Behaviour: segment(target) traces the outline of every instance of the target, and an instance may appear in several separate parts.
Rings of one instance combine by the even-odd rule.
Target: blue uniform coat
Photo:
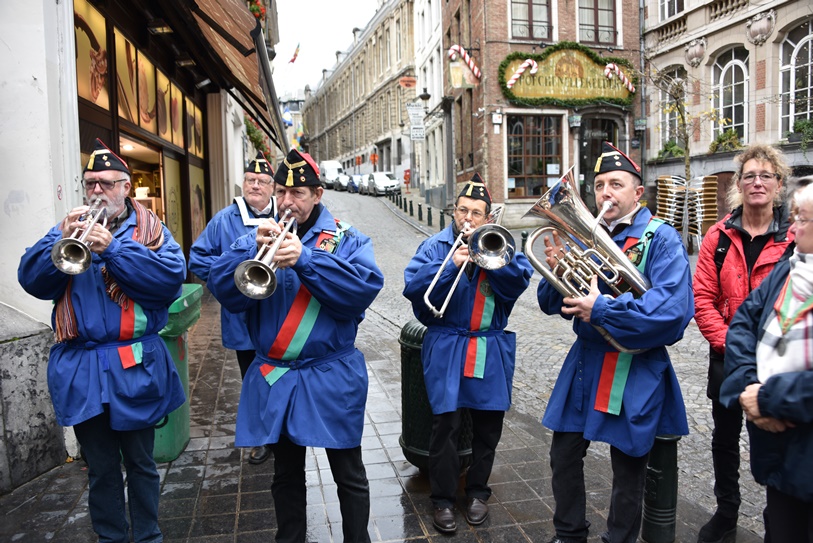
[[[452,225],[423,242],[404,272],[405,286],[403,293],[412,303],[414,314],[428,328],[422,346],[421,354],[429,402],[434,414],[450,412],[462,407],[484,410],[506,411],[510,407],[516,348],[515,333],[504,330],[516,300],[528,286],[533,270],[525,255],[517,253],[511,263],[501,268],[484,271],[495,299],[493,316],[489,329],[484,331],[472,331],[471,321],[481,268],[475,267],[471,280],[464,272],[442,319],[436,318],[426,306],[423,299],[425,293],[456,238]],[[464,377],[464,366],[470,337],[486,337],[486,358],[483,378]],[[459,271],[449,260],[429,298],[437,309],[442,305]]]
[[[186,274],[186,265],[181,249],[167,228],[163,226],[164,244],[154,252],[131,238],[137,221],[133,211],[114,234],[112,242],[100,256],[92,252],[93,263],[87,272],[73,276],[64,274],[53,265],[50,255],[54,243],[62,238],[62,232],[55,226],[23,255],[18,271],[18,281],[29,294],[44,300],[58,300],[72,278],[71,297],[77,321],[79,337],[70,341],[52,345],[48,366],[48,384],[58,423],[64,426],[72,426],[102,413],[105,405],[109,405],[111,428],[123,431],[140,429],[152,426],[185,402],[183,387],[170,353],[158,333],[167,323],[169,306],[181,294],[181,286]],[[132,341],[119,341],[122,324],[122,308],[107,296],[101,269],[104,265],[127,296],[144,311],[143,333]],[[141,349],[141,363],[127,369],[123,369],[118,347],[132,344],[134,351]]]
[[[656,231],[649,247],[644,273],[653,287],[637,299],[630,292],[615,298],[599,296],[592,310],[590,324],[574,318],[573,326],[577,339],[564,361],[543,417],[543,424],[554,431],[583,433],[586,440],[606,442],[631,456],[641,457],[651,449],[655,436],[663,434],[686,435],[688,431],[684,402],[675,373],[665,347],[681,339],[694,311],[690,269],[686,252],[679,235],[673,227],[663,223]],[[649,350],[633,356],[619,416],[594,410],[599,379],[605,354],[613,350],[592,324],[604,327],[614,339],[627,348]],[[549,315],[562,314],[563,296],[543,278],[538,287],[538,300],[541,310]],[[621,248],[627,237],[640,238],[652,215],[645,207],[636,214],[633,224],[612,238]],[[598,281],[602,294],[611,292],[605,283]]]
[[[813,370],[775,374],[764,382],[758,392],[758,405],[761,414],[793,422],[796,426],[777,433],[761,430],[750,421],[746,423],[750,439],[750,458],[752,474],[758,483],[772,487],[806,502],[813,502],[813,471],[807,468],[813,455]],[[777,318],[773,308],[790,270],[789,260],[779,262],[760,286],[751,293],[736,313],[729,327],[726,341],[725,368],[726,378],[721,387],[720,402],[729,407],[739,406],[739,396],[749,384],[757,383],[756,347],[764,332],[765,322],[770,318]]]
[[[241,237],[212,265],[208,287],[224,307],[233,312],[246,312],[250,339],[257,354],[243,381],[237,420],[235,445],[239,447],[249,447],[278,442],[282,434],[298,445],[329,448],[352,448],[360,445],[363,427],[368,381],[364,356],[354,346],[357,330],[365,312],[383,286],[383,276],[375,262],[371,240],[352,227],[346,231],[334,255],[315,246],[322,230],[336,231],[336,223],[329,211],[320,204],[321,212],[314,226],[302,236],[302,253],[294,267],[277,271],[277,288],[273,295],[263,300],[253,300],[243,295],[235,286],[233,274],[240,263],[257,255],[255,234]],[[303,284],[321,306],[314,326],[297,360],[286,362],[266,357],[300,288]],[[292,368],[270,387],[260,370],[262,364]]]
[[[211,266],[238,238],[252,232],[256,229],[256,225],[245,225],[239,209],[235,202],[217,213],[209,222],[204,230],[192,246],[190,250],[189,265],[190,270],[201,279],[208,283]],[[253,346],[249,337],[244,314],[234,314],[221,305],[221,320],[222,342],[224,347],[233,350],[252,350]]]

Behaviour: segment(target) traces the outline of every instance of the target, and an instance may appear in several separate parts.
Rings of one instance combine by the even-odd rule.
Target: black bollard
[[[440,213],[440,230],[444,230],[445,228],[445,214],[442,210]]]
[[[528,232],[524,230],[521,233],[521,252],[524,253],[526,252],[526,244],[528,236]]]
[[[432,225],[432,215],[431,206],[427,206],[427,224],[430,228]]]
[[[678,493],[677,446],[681,436],[665,435],[656,437],[654,445],[650,452],[647,469],[644,497],[641,539],[648,543],[671,543],[675,541],[677,497]]]
[[[401,205],[401,194],[399,193],[396,198],[397,207],[399,208],[400,211]]]
[[[421,203],[418,203],[418,220],[421,221],[423,220],[422,205]]]
[[[412,200],[410,200],[409,203],[409,213],[410,217],[414,215],[413,204]]]

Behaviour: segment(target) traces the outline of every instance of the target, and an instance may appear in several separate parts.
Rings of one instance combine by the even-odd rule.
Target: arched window
[[[749,55],[747,50],[741,47],[736,47],[718,56],[713,68],[715,103],[718,118],[714,124],[714,136],[733,128],[737,133],[741,142],[746,143],[748,132],[748,89],[749,85],[748,68]]]
[[[677,89],[681,88],[681,84],[685,84],[687,75],[684,67],[667,69],[658,76],[656,85],[660,90],[659,102],[660,106],[660,138],[662,148],[669,142],[673,142],[683,147],[686,143],[679,140],[679,116],[678,111],[679,107],[685,107],[685,93],[680,97],[676,96]]]
[[[813,18],[806,21],[790,31],[781,45],[780,55],[782,64],[780,69],[781,81],[781,134],[784,135],[793,130],[793,124],[796,120],[813,119],[813,73]]]

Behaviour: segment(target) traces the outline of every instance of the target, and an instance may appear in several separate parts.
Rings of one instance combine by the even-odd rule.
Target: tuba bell
[[[533,266],[564,297],[585,297],[590,289],[590,282],[593,274],[606,283],[616,296],[630,291],[637,298],[650,288],[649,282],[618,247],[607,232],[599,224],[604,214],[613,206],[608,202],[595,219],[580,197],[573,177],[572,169],[544,194],[525,215],[541,217],[548,223],[537,229],[528,236],[526,256]],[[533,255],[533,244],[541,236],[555,232],[563,239],[566,251],[562,257],[556,255],[557,263],[552,269]],[[621,345],[602,327],[593,325],[612,346],[619,351],[634,354],[644,350],[629,349]]]
[[[96,223],[102,220],[101,226],[106,228],[107,220],[106,210],[102,206],[102,199],[96,198],[91,203],[90,207],[82,218],[87,223],[73,231],[71,236],[58,240],[51,249],[51,258],[55,267],[64,273],[71,275],[81,274],[89,269],[92,261],[92,255],[90,249],[92,242],[87,242],[86,239]]]

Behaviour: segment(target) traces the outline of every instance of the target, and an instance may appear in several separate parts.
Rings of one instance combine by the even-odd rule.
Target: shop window
[[[781,132],[783,136],[792,131],[794,122],[800,120],[813,119],[813,17],[790,31],[781,45],[780,53],[781,63],[780,73],[781,77]]]
[[[507,115],[508,198],[539,197],[558,180],[562,173],[562,116],[524,115]]]
[[[551,12],[550,0],[512,0],[511,4],[512,16],[512,37],[515,39],[550,40],[552,31],[550,10]]]
[[[748,51],[740,46],[720,55],[715,62],[713,70],[715,97],[715,106],[718,118],[714,124],[715,137],[729,129],[734,129],[737,133],[741,142],[745,142],[747,137],[748,115],[748,86],[749,82],[748,71]]]
[[[108,92],[110,76],[108,57],[108,47],[106,39],[106,22],[104,17],[84,0],[77,0],[74,4],[74,17],[76,49],[77,90],[78,96],[104,109],[109,109],[109,96]]]

